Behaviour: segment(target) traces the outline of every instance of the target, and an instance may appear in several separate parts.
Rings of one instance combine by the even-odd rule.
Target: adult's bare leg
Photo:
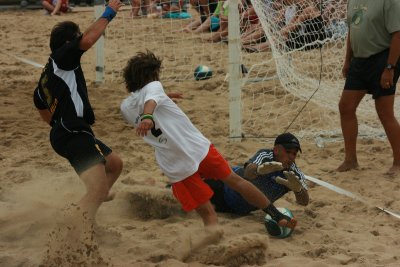
[[[394,102],[395,96],[391,95],[389,96],[382,96],[375,100],[375,107],[379,118],[384,128],[385,132],[387,136],[392,149],[393,155],[393,164],[390,169],[385,173],[390,174],[395,174],[400,173],[400,127],[399,123],[394,114]]]
[[[356,147],[358,132],[358,123],[356,114],[356,110],[360,102],[366,93],[366,91],[344,90],[341,97],[339,104],[340,118],[342,131],[344,140],[345,152],[345,159],[337,169],[337,171],[342,172],[358,168],[358,163],[356,151]]]

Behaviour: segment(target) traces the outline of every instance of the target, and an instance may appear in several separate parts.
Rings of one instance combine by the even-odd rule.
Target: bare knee
[[[350,104],[343,102],[345,101],[340,101],[339,104],[339,111],[341,116],[349,115],[351,114],[355,114],[356,110],[356,107],[354,106],[348,105]]]
[[[106,157],[106,166],[105,166],[107,175],[108,174],[110,174],[117,179],[121,173],[123,168],[123,162],[121,158],[117,155],[114,153],[112,153]]]

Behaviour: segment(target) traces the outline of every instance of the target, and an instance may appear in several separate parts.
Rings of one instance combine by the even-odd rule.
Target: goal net
[[[145,4],[142,0],[140,10],[137,16],[132,19],[131,12],[131,7],[129,4],[121,10],[113,21],[113,25],[106,30],[104,51],[106,64],[105,73],[105,79],[113,81],[122,80],[122,71],[127,62],[127,60],[138,52],[143,52],[147,49],[154,52],[155,54],[163,59],[163,66],[161,75],[162,81],[168,81],[181,82],[190,80],[194,80],[194,70],[199,65],[205,65],[210,67],[217,78],[223,78],[226,73],[226,67],[228,60],[227,43],[216,43],[208,41],[209,35],[182,31],[188,24],[199,17],[198,12],[191,8],[188,3],[184,2],[187,12],[180,12],[180,14],[187,13],[181,18],[163,18],[159,16],[154,16],[161,10],[157,9],[151,15],[144,9]]]
[[[242,54],[242,61],[248,68],[248,74],[242,85],[243,115],[243,133],[249,137],[262,137],[275,136],[284,131],[293,132],[304,138],[316,138],[320,137],[334,140],[341,137],[340,118],[338,111],[338,105],[344,84],[341,71],[344,58],[347,33],[346,17],[347,1],[343,0],[302,0],[288,1],[250,0],[258,16],[259,24],[263,31],[263,40],[256,40],[249,47],[253,49],[248,52],[260,51],[267,46],[266,52]],[[363,100],[357,111],[359,126],[359,134],[371,137],[385,137],[384,132],[375,111],[374,101],[369,94]],[[397,102],[395,109],[399,114],[400,110]]]
[[[236,37],[240,40],[238,50],[240,61],[234,64],[241,65],[243,74],[239,81],[241,90],[240,113],[240,131],[245,138],[272,138],[285,131],[290,131],[303,138],[341,138],[338,104],[344,83],[341,72],[344,57],[347,28],[345,21],[347,0],[250,0],[241,0],[237,6],[240,18],[235,24],[239,37],[230,33],[216,42],[208,40],[214,34],[209,32],[199,33],[182,31],[190,22],[199,18],[198,8],[183,1],[182,8],[187,14],[181,18],[155,17],[147,14],[159,12],[163,6],[162,2],[151,10],[145,8],[148,3],[141,0],[137,16],[132,19],[131,6],[125,6],[107,29],[105,36],[105,80],[122,81],[122,71],[128,59],[137,52],[149,49],[164,59],[161,77],[163,81],[174,83],[194,81],[193,72],[198,65],[208,65],[213,71],[213,78],[208,82],[202,82],[212,89],[222,86],[228,90],[229,65],[228,44]],[[363,100],[358,110],[359,128],[360,135],[379,137],[385,136],[376,114],[373,100],[367,95]],[[395,109],[400,113],[397,101]],[[233,24],[229,23],[230,31]]]

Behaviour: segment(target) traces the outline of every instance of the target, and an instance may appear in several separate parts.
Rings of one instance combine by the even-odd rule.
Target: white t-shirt
[[[136,128],[140,121],[140,116],[143,112],[145,102],[149,100],[154,100],[157,104],[153,114],[153,118],[155,123],[155,128],[147,133],[144,140],[155,148],[156,159],[161,169],[171,182],[177,182],[183,180],[193,174],[198,170],[199,165],[208,153],[211,142],[202,135],[200,131],[194,126],[190,120],[184,113],[165,93],[162,84],[157,80],[146,85],[140,90],[130,94],[121,104],[121,111],[125,120]]]

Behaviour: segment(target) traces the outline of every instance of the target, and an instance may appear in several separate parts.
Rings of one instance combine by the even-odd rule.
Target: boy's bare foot
[[[188,238],[187,240],[188,244],[185,245],[185,249],[181,251],[180,260],[184,261],[189,258],[191,254],[208,246],[209,245],[218,243],[222,238],[224,233],[223,229],[221,226],[217,225],[212,225],[214,226],[206,226],[204,232],[196,235],[191,234]]]
[[[336,170],[336,171],[341,172],[345,172],[353,169],[357,169],[359,166],[357,161],[344,161]]]

